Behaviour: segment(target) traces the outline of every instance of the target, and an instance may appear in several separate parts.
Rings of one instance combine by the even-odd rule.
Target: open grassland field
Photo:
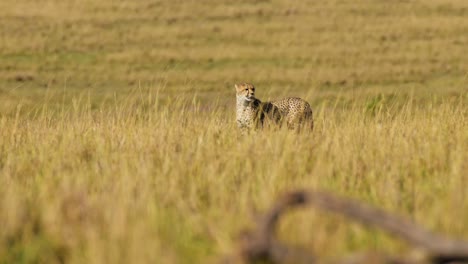
[[[468,238],[468,4],[466,0],[267,1],[113,1],[5,0],[0,5],[0,263],[205,263],[232,251],[238,231],[252,223],[252,211],[265,209],[280,194],[295,187],[324,189],[362,200],[408,217],[435,231],[456,237]],[[335,256],[358,250],[376,250],[400,254],[407,251],[408,246],[380,232],[351,223],[340,217],[307,210],[286,216],[280,227],[279,237],[294,244],[300,244],[321,256]],[[236,130],[234,82],[254,82],[259,100],[298,95],[310,102],[314,110],[315,128],[313,133],[264,130],[242,135]]]

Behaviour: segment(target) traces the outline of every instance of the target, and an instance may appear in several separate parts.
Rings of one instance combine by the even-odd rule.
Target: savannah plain
[[[115,1],[3,0],[0,6],[0,263],[207,263],[233,251],[239,231],[252,223],[253,212],[265,209],[283,192],[299,187],[328,190],[341,195],[355,198],[407,217],[436,232],[459,238],[468,238],[468,2],[464,0],[345,0],[292,1],[282,0],[204,1]],[[336,257],[355,251],[380,251],[395,254],[407,252],[410,246],[379,231],[361,226],[336,215],[320,213],[311,209],[291,213],[281,223],[278,236],[285,241],[300,245],[323,257]],[[312,133],[293,133],[284,129],[277,131],[256,131],[244,136],[236,130],[234,82],[253,82],[257,89],[256,95],[261,101],[295,95],[306,99],[314,109],[315,127]]]

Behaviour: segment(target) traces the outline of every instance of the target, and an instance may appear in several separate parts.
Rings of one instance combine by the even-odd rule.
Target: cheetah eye
[[[246,91],[248,91],[247,87],[245,90]]]

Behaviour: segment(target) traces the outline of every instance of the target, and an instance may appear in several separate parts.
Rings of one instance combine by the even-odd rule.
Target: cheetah
[[[237,99],[236,112],[237,124],[239,128],[244,129],[259,128],[263,127],[266,122],[273,123],[281,126],[283,122],[286,122],[288,128],[299,130],[306,125],[309,125],[310,129],[313,130],[313,115],[312,110],[308,102],[300,98],[294,97],[290,97],[275,101],[269,102],[262,102],[254,96],[255,92],[255,88],[253,84],[247,83],[242,83],[240,84],[235,84],[236,94]]]
[[[236,114],[238,127],[243,130],[248,129],[257,128],[261,128],[270,123],[276,124],[280,124],[282,117],[278,107],[269,102],[262,102],[254,97],[255,87],[251,84],[245,83],[240,84],[234,84],[237,92],[237,109]]]

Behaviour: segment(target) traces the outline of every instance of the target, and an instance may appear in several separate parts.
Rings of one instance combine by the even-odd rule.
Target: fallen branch
[[[275,237],[275,230],[280,217],[289,209],[300,206],[309,204],[322,210],[337,213],[371,226],[381,229],[406,241],[411,245],[426,252],[424,258],[400,257],[389,257],[378,254],[362,255],[355,255],[334,263],[457,263],[468,262],[468,242],[450,239],[435,234],[408,220],[372,206],[348,199],[339,197],[330,193],[321,191],[307,191],[301,190],[288,193],[280,198],[260,219],[253,230],[242,232],[238,252],[234,257],[230,258],[228,262],[260,263],[323,263],[308,251],[286,245],[278,241]]]

